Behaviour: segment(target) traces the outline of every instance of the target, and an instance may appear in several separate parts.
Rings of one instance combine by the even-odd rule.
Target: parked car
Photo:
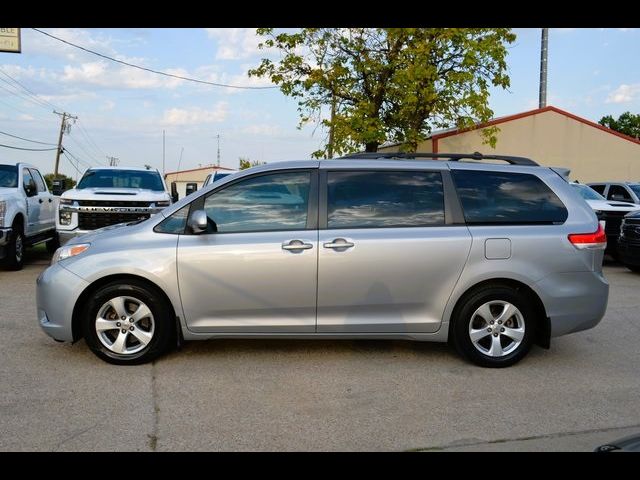
[[[55,227],[55,214],[57,199],[50,193],[42,176],[37,167],[24,163],[16,164],[0,164],[0,259],[6,267],[12,270],[20,270],[23,266],[25,248],[39,243],[46,242],[47,249],[52,253],[57,249],[59,245]]]
[[[152,360],[184,340],[221,338],[392,339],[452,342],[463,356],[484,367],[508,367],[523,358],[535,342],[548,349],[551,338],[594,327],[605,314],[609,288],[601,269],[606,237],[593,211],[560,175],[525,158],[470,155],[434,155],[449,161],[412,159],[433,154],[387,154],[408,159],[387,160],[382,152],[338,159],[272,163],[246,170],[203,188],[152,218],[135,225],[116,227],[75,239],[57,251],[50,266],[37,279],[37,318],[44,331],[58,341],[74,341],[83,336],[95,355],[114,364],[136,364]],[[507,159],[508,165],[457,160]]]
[[[603,196],[608,200],[633,203],[640,206],[640,183],[634,182],[598,182],[596,183],[588,183],[587,185]]]
[[[605,252],[617,259],[619,258],[618,245],[618,238],[620,234],[622,218],[629,213],[640,210],[640,206],[632,203],[623,202],[609,201],[590,187],[583,184],[572,183],[572,185],[582,197],[592,208],[600,220],[604,222],[605,232],[607,236],[607,247]]]
[[[606,444],[598,446],[594,451],[597,452],[640,452],[640,434],[635,434],[637,435],[628,436]]]
[[[129,223],[149,218],[171,204],[171,199],[161,175],[157,169],[124,167],[95,167],[87,170],[75,188],[64,192],[61,196],[56,221],[56,227],[62,243],[64,244],[74,237],[105,227],[121,223]]]
[[[623,219],[620,228],[620,235],[618,241],[618,245],[619,259],[626,267],[635,272],[640,273],[640,211],[627,214]]]

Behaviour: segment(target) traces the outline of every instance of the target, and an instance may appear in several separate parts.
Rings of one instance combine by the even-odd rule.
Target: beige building
[[[171,188],[171,183],[175,181],[180,200],[185,197],[188,184],[195,184],[196,189],[200,189],[202,187],[207,176],[217,171],[235,171],[232,169],[211,165],[204,167],[167,173],[165,175],[165,181],[168,188]]]
[[[584,183],[599,181],[640,181],[640,140],[624,135],[593,122],[552,106],[499,118],[466,130],[453,129],[436,132],[418,146],[418,151],[423,152],[465,153],[480,152],[484,154],[509,155],[528,157],[543,165],[569,168],[571,172],[570,178]],[[482,129],[494,125],[498,127],[497,142],[495,150],[483,142]],[[399,144],[379,148],[380,151],[394,152],[399,150]]]

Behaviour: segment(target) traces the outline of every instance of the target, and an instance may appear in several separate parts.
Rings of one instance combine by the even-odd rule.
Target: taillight
[[[591,233],[569,234],[568,237],[569,241],[578,249],[605,249],[607,244],[607,238],[603,227],[599,224],[596,232]]]

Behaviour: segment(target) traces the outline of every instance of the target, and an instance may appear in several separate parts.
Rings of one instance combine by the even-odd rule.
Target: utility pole
[[[328,158],[333,158],[334,136],[334,126],[333,124],[335,115],[336,103],[335,97],[332,93],[331,110],[331,114],[330,121],[329,140],[328,144],[327,153]]]
[[[165,174],[165,131],[163,128],[163,177]]]
[[[220,136],[218,133],[216,137],[217,139],[217,165],[219,168],[220,164]]]
[[[547,68],[548,46],[548,28],[542,28],[541,49],[540,74],[539,106],[539,108],[546,107],[547,101]]]
[[[56,156],[55,166],[54,173],[54,179],[57,179],[58,175],[60,155],[62,151],[62,140],[65,130],[68,134],[70,131],[70,124],[66,122],[68,118],[70,119],[77,120],[78,116],[73,116],[66,112],[60,113],[54,110],[54,113],[62,116],[61,125],[59,135],[58,146]]]
[[[107,156],[106,157],[109,161],[109,166],[117,166],[119,162],[119,157]]]

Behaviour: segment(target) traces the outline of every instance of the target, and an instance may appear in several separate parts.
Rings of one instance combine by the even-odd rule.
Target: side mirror
[[[179,196],[177,190],[177,186],[176,182],[171,182],[171,197],[172,203],[176,203],[179,199]]]
[[[57,179],[52,181],[52,194],[55,196],[59,196],[66,191],[66,181],[63,179]]]
[[[186,194],[187,196],[197,191],[197,183],[191,182],[186,184]]]
[[[193,233],[199,234],[207,230],[208,222],[207,215],[205,210],[194,210],[189,217],[187,224]]]
[[[27,196],[30,197],[35,196],[37,193],[37,188],[35,182],[32,180],[30,180],[29,183],[24,186]]]

